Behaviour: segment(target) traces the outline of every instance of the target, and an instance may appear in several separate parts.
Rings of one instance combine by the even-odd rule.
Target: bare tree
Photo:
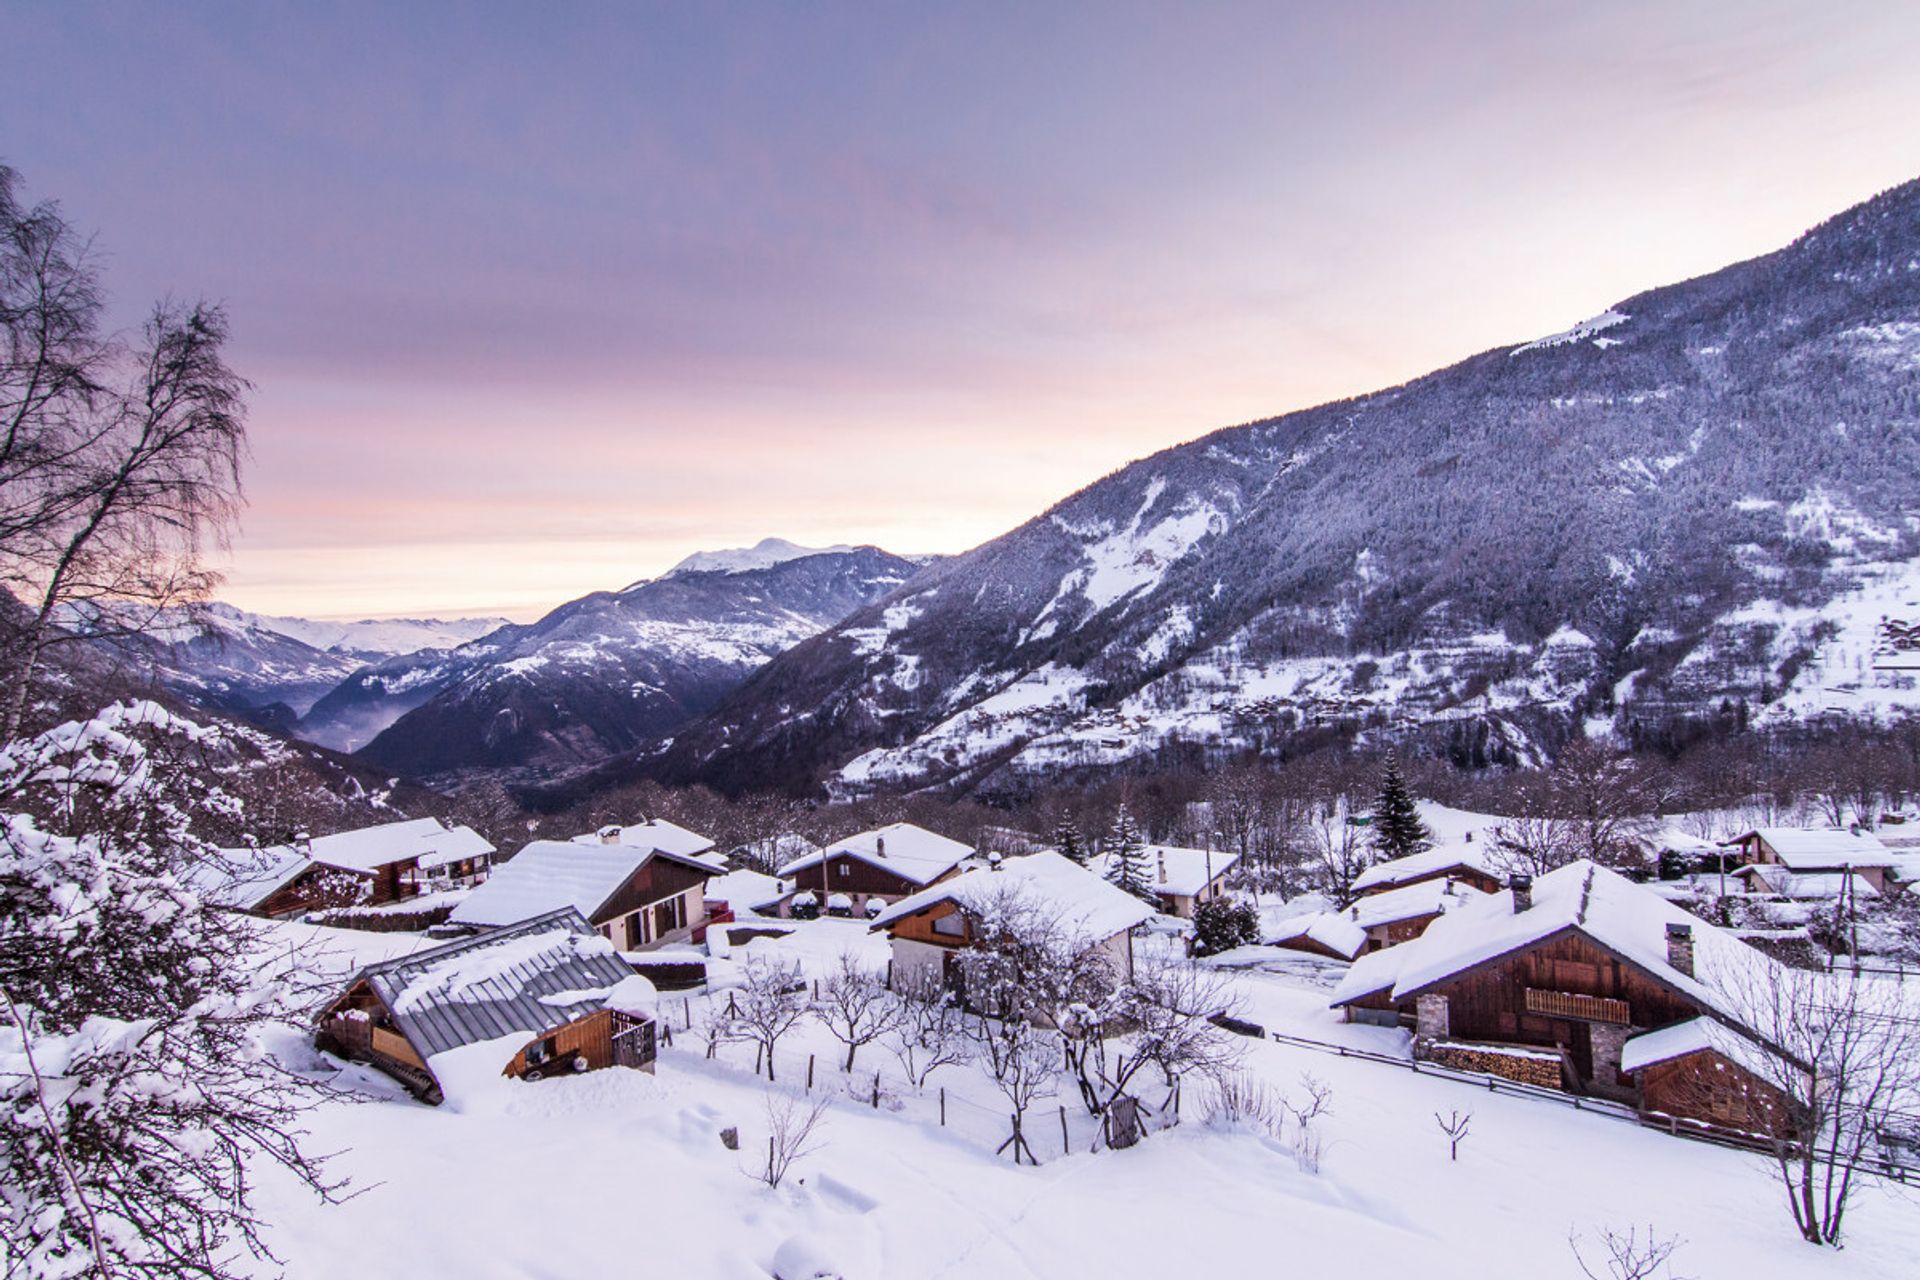
[[[898,1003],[888,991],[881,975],[863,966],[851,952],[843,953],[836,968],[823,985],[815,1009],[825,1026],[847,1049],[843,1070],[852,1071],[858,1048],[875,1041],[886,1034],[899,1014]]]
[[[1024,1118],[1035,1101],[1054,1095],[1062,1057],[1059,1037],[1022,1016],[996,1018],[978,1014],[971,1023],[979,1060],[1010,1105],[1011,1134],[998,1150],[1012,1149],[1016,1164],[1023,1154],[1030,1163],[1039,1163],[1025,1139]]]
[[[1579,1232],[1570,1230],[1568,1244],[1583,1274],[1591,1280],[1648,1280],[1668,1265],[1673,1254],[1684,1242],[1677,1236],[1662,1237],[1649,1225],[1643,1237],[1635,1227],[1623,1233],[1613,1228],[1602,1228],[1600,1252],[1605,1255],[1591,1265],[1582,1251]]]
[[[762,955],[750,955],[744,964],[742,985],[730,994],[729,1002],[720,1022],[719,1038],[753,1043],[764,1053],[769,1081],[776,1080],[775,1053],[779,1041],[808,1017],[810,1012],[805,996],[806,984],[797,963],[774,961]]]
[[[26,607],[26,617],[6,643],[7,696],[0,736],[16,737],[38,668],[48,647],[66,640],[144,632],[167,609],[204,600],[219,578],[202,563],[203,550],[228,536],[240,507],[239,469],[245,450],[245,382],[226,364],[227,320],[220,307],[166,302],[154,308],[139,335],[127,341],[101,332],[99,281],[86,249],[51,204],[22,209],[13,171],[0,169],[0,337],[6,361],[0,377],[0,580]]]
[[[1434,1116],[1437,1124],[1450,1143],[1450,1161],[1457,1161],[1459,1147],[1469,1133],[1473,1114],[1470,1110],[1465,1112],[1455,1109],[1443,1118],[1437,1111]]]
[[[939,1067],[967,1062],[971,1054],[971,1042],[967,1018],[958,1000],[942,981],[938,971],[926,968],[908,968],[896,972],[893,979],[894,1015],[883,1037],[904,1073],[916,1088],[924,1088],[928,1078]]]
[[[1348,822],[1343,806],[1320,810],[1307,824],[1307,841],[1321,888],[1337,907],[1345,908],[1355,899],[1353,883],[1373,861],[1372,852],[1359,829]]]
[[[1876,1147],[1920,1111],[1920,1022],[1903,1003],[1899,986],[1846,970],[1833,974],[1754,964],[1723,975],[1717,981],[1761,1044],[1742,1061],[1760,1086],[1744,1099],[1748,1125],[1769,1139],[1772,1166],[1778,1171],[1796,1229],[1811,1244],[1839,1244],[1848,1208],[1859,1185],[1881,1171]]]
[[[819,1149],[823,1142],[817,1136],[828,1109],[828,1099],[823,1094],[800,1097],[782,1091],[768,1090],[764,1097],[768,1129],[767,1164],[754,1175],[771,1189],[778,1189],[796,1162]]]

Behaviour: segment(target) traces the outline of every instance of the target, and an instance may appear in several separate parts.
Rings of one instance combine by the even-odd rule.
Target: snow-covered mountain
[[[1710,717],[1765,720],[1831,709],[1865,714],[1920,702],[1912,674],[1875,668],[1882,613],[1920,620],[1920,182],[1892,190],[1822,225],[1779,252],[1625,300],[1560,334],[1488,352],[1394,389],[1218,432],[1129,465],[998,540],[943,563],[773,662],[641,769],[670,780],[840,789],[1019,786],[1023,776],[1265,746],[1336,727],[1413,734],[1464,762],[1526,756],[1581,728],[1646,740]]]
[[[712,572],[732,573],[771,567],[789,560],[824,554],[847,554],[856,549],[845,544],[818,548],[805,547],[780,538],[768,537],[752,547],[698,552],[690,555],[674,566],[664,577],[689,573]]]
[[[445,651],[426,651],[366,667],[316,703],[299,732],[328,745],[359,747],[362,759],[416,776],[476,769],[551,772],[588,765],[667,735],[714,704],[769,659],[905,583],[919,568],[914,562],[866,547],[773,556],[768,563],[732,567],[724,552],[714,568],[682,567],[663,577],[572,601],[530,625],[505,627],[476,642]]]
[[[284,725],[365,664],[433,646],[450,646],[474,639],[506,624],[499,618],[366,620],[354,622],[331,622],[256,614],[217,602],[197,609],[172,611],[141,637],[105,642],[122,661],[142,665],[162,686],[202,704]]]

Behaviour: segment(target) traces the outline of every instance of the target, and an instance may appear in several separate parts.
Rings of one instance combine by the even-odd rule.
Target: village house
[[[1423,878],[1396,888],[1386,889],[1358,898],[1346,910],[1309,913],[1280,922],[1265,938],[1267,944],[1346,960],[1416,939],[1444,913],[1472,899],[1487,896],[1478,889],[1450,878],[1430,879]]]
[[[1237,854],[1171,846],[1148,846],[1141,852],[1154,876],[1153,888],[1161,913],[1191,920],[1197,904],[1224,895],[1226,875],[1240,861]],[[1107,875],[1115,855],[1107,854],[1094,860],[1093,867],[1097,874]]]
[[[708,854],[684,854],[624,843],[536,841],[526,846],[454,908],[447,922],[451,926],[483,929],[503,927],[562,907],[576,910],[620,951],[639,951],[703,939],[707,920],[706,887],[710,878],[725,872],[720,860]]]
[[[967,871],[886,907],[869,927],[888,934],[892,951],[891,976],[896,985],[912,973],[935,973],[949,986],[958,983],[957,957],[978,942],[980,921],[995,914],[1033,920],[1036,926],[1060,930],[1083,950],[1104,951],[1115,978],[1130,979],[1135,971],[1131,931],[1154,916],[1154,908],[1056,852],[1046,851]]]
[[[571,837],[574,843],[619,845],[686,856],[695,856],[712,853],[715,848],[714,841],[708,837],[661,818],[650,818],[634,824],[606,824],[594,832]]]
[[[1782,867],[1795,874],[1819,873],[1857,876],[1878,892],[1884,892],[1906,866],[1905,860],[1869,832],[1858,828],[1810,829],[1775,827],[1754,829],[1725,843],[1727,847],[1738,848],[1742,865]]]
[[[1434,921],[1418,939],[1360,957],[1342,979],[1331,1002],[1352,1020],[1413,1027],[1416,1056],[1540,1085],[1608,1098],[1703,1124],[1737,1127],[1758,1125],[1766,1087],[1743,1054],[1765,1052],[1747,1003],[1750,993],[1767,988],[1778,962],[1611,871],[1582,860],[1535,878],[1515,876],[1508,890],[1470,900]]]
[[[221,849],[217,860],[194,870],[190,878],[212,901],[234,909],[277,918],[330,908],[384,905],[431,891],[482,882],[490,872],[495,848],[469,826],[446,826],[438,818],[424,817],[315,837],[302,835],[282,844]]]
[[[909,823],[898,823],[839,840],[782,866],[777,873],[783,881],[791,881],[791,891],[779,914],[790,914],[798,898],[834,914],[869,915],[888,903],[895,903],[959,872],[962,863],[974,853],[973,847]]]
[[[1501,877],[1486,861],[1481,851],[1471,846],[1435,848],[1405,857],[1377,863],[1363,870],[1353,883],[1353,890],[1360,895],[1376,894],[1410,885],[1437,880],[1450,880],[1485,893],[1497,892],[1504,886]]]
[[[572,908],[564,908],[494,931],[363,968],[321,1012],[316,1024],[316,1043],[322,1050],[373,1066],[398,1080],[420,1099],[437,1105],[444,1098],[443,1057],[473,1046],[491,1046],[503,1075],[527,1079],[617,1065],[652,1071],[656,1050],[652,988]]]
[[[1778,864],[1746,864],[1726,874],[1731,891],[1754,897],[1774,898],[1791,902],[1834,901],[1849,898],[1856,900],[1878,897],[1879,893],[1873,883],[1857,872],[1797,872]]]

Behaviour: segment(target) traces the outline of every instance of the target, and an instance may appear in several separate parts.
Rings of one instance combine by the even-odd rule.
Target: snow
[[[1508,355],[1512,356],[1592,340],[1596,346],[1618,345],[1618,339],[1596,337],[1599,333],[1629,321],[1628,315],[1612,310],[1608,310],[1569,329],[1514,348]]]
[[[1275,946],[1308,939],[1338,955],[1351,959],[1364,950],[1368,940],[1364,929],[1349,917],[1337,912],[1318,912],[1282,920],[1268,932],[1263,940]]]
[[[615,1012],[637,1017],[650,1018],[657,1016],[659,1005],[659,992],[654,983],[644,976],[636,973],[622,981],[605,994],[604,1003],[605,1007]]]
[[[1142,852],[1155,874],[1153,888],[1158,894],[1193,897],[1240,862],[1237,854],[1221,851],[1155,845],[1145,847]],[[1104,877],[1111,864],[1112,855],[1102,855],[1092,861],[1093,870]]]
[[[1483,845],[1443,845],[1406,857],[1377,863],[1363,871],[1354,881],[1353,888],[1358,891],[1402,884],[1458,868],[1493,874],[1486,861]],[[1423,818],[1439,806],[1422,806]]]
[[[546,840],[531,842],[510,860],[500,865],[452,912],[448,923],[484,926],[506,926],[569,905],[589,918],[653,856],[671,856],[705,869],[706,863],[631,845]]]
[[[1845,829],[1813,829],[1782,827],[1769,827],[1746,833],[1759,836],[1774,852],[1781,864],[1793,870],[1825,870],[1846,867],[1882,867],[1894,865],[1897,856],[1870,832]]]
[[[633,848],[658,851],[690,858],[705,854],[714,848],[714,843],[710,838],[661,818],[655,817],[639,823],[611,827],[573,837],[574,843],[607,843],[605,836],[612,835],[612,843]],[[715,860],[715,871],[723,869]]]
[[[1360,897],[1348,909],[1348,917],[1364,930],[1456,909],[1468,901],[1486,896],[1481,890],[1437,878]]]
[[[842,854],[891,872],[915,884],[927,884],[945,874],[974,852],[970,846],[909,823],[897,823],[830,843],[818,851],[795,860],[778,869],[781,878],[795,878],[800,873]]]
[[[730,872],[709,881],[705,893],[707,899],[728,904],[737,916],[754,912],[759,908],[774,905],[783,894],[782,882],[775,878],[758,872],[744,869]]]
[[[807,547],[776,537],[767,537],[752,547],[696,552],[686,557],[671,568],[663,577],[705,572],[734,573],[764,569],[793,560],[818,555],[851,553],[857,548],[842,544],[825,547]]]
[[[367,827],[315,838],[299,848],[287,845],[273,846],[276,852],[302,853],[318,864],[365,873],[392,863],[416,859],[421,869],[429,869],[465,859],[492,853],[495,847],[467,826],[448,827],[437,818],[427,817]]]
[[[1294,1043],[1246,1040],[1242,1071],[1282,1094],[1310,1073],[1332,1089],[1321,1172],[1305,1173],[1285,1144],[1263,1134],[1206,1125],[1200,1086],[1188,1090],[1183,1123],[1125,1152],[1081,1153],[1018,1169],[957,1129],[940,1129],[931,1103],[898,1113],[840,1097],[828,1109],[821,1146],[777,1193],[752,1179],[766,1148],[766,1099],[786,1091],[751,1075],[751,1053],[734,1065],[704,1061],[700,1048],[663,1047],[656,1075],[614,1069],[526,1084],[501,1077],[501,1065],[525,1039],[505,1037],[433,1059],[449,1101],[437,1109],[409,1102],[382,1078],[354,1067],[328,1074],[350,1098],[326,1103],[310,1118],[314,1148],[340,1152],[329,1172],[352,1179],[360,1195],[328,1207],[270,1167],[256,1165],[261,1215],[290,1280],[334,1278],[344,1240],[369,1280],[422,1276],[620,1275],[633,1273],[718,1280],[768,1280],[780,1261],[825,1261],[853,1280],[1007,1280],[1091,1276],[1119,1279],[1270,1273],[1278,1256],[1300,1274],[1416,1275],[1432,1280],[1574,1273],[1566,1236],[1636,1225],[1683,1237],[1674,1274],[1798,1280],[1860,1280],[1907,1275],[1920,1244],[1920,1204],[1897,1192],[1869,1186],[1851,1211],[1845,1250],[1819,1249],[1797,1241],[1765,1160],[1581,1110]],[[1406,1039],[1397,1029],[1340,1025],[1313,981],[1277,971],[1229,969],[1251,1016],[1286,1034],[1392,1054]],[[1453,1162],[1432,1117],[1471,1109],[1473,1130]],[[822,1057],[823,1077],[836,1095],[845,1080]],[[728,1152],[717,1135],[737,1127],[741,1150]],[[663,1010],[678,1029],[678,1000]],[[837,920],[838,937],[860,928]]]
[[[1700,1017],[1634,1036],[1625,1043],[1621,1056],[1621,1071],[1630,1073],[1697,1052],[1711,1051],[1765,1079],[1778,1067],[1758,1044],[1713,1019]]]
[[[997,867],[972,870],[894,903],[872,922],[875,929],[944,902],[951,902],[970,912],[985,913],[1010,897],[1054,910],[1059,926],[1090,941],[1100,941],[1144,923],[1158,914],[1154,908],[1059,854],[1047,851],[1005,860]]]

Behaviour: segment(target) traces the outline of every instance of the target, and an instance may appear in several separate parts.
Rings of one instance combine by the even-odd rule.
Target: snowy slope
[[[1920,390],[1920,182],[1841,214],[1777,253],[1623,301],[1561,334],[1485,353],[1395,389],[1219,432],[1123,468],[999,539],[928,569],[902,590],[785,654],[646,766],[666,781],[856,791],[933,785],[1016,790],[1030,774],[1142,761],[1169,747],[1244,751],[1323,726],[1421,737],[1464,762],[1525,761],[1572,726],[1630,736],[1685,718],[1737,714],[1763,721],[1828,706],[1865,713],[1907,703],[1909,677],[1871,669],[1878,614],[1908,607],[1920,545],[1920,434],[1911,409]]]
[[[708,572],[733,573],[768,568],[786,561],[822,554],[843,554],[852,552],[855,548],[846,545],[812,548],[802,546],[780,538],[768,537],[752,547],[698,552],[691,554],[677,564],[663,576]]]

